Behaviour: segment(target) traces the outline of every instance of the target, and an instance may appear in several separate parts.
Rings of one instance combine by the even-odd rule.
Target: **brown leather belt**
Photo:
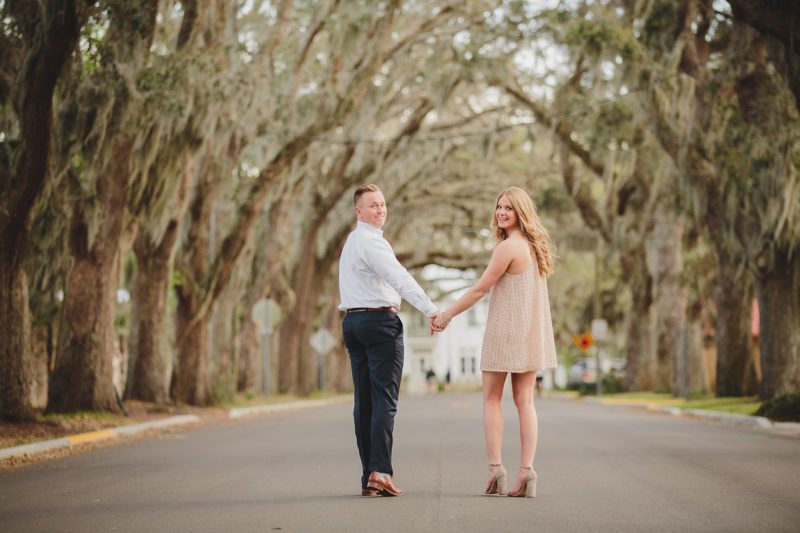
[[[367,308],[366,307],[360,308],[351,308],[346,310],[346,314],[358,313],[363,312],[397,312],[397,308],[393,306],[387,306],[389,307]]]

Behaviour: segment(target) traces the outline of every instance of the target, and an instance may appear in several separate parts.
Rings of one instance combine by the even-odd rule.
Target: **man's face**
[[[364,193],[358,200],[355,208],[357,219],[379,229],[384,225],[387,215],[387,209],[384,198],[382,193],[378,191]]]

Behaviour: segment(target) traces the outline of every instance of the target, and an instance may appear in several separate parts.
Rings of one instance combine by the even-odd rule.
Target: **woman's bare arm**
[[[441,314],[440,322],[445,324],[450,321],[454,317],[468,309],[485,296],[499,279],[506,272],[514,257],[514,248],[511,242],[503,241],[497,245],[492,255],[490,262],[476,284],[472,287],[451,306]]]

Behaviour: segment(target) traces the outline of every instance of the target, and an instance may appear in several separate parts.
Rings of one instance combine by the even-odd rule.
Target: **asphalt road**
[[[215,427],[198,428],[130,442],[0,474],[0,532],[45,531],[286,531],[381,532],[406,531],[608,531],[797,532],[800,528],[800,439],[667,416],[629,407],[612,407],[571,400],[537,399],[541,431],[536,466],[539,477],[537,499],[482,496],[487,471],[481,425],[481,400],[478,394],[443,394],[423,397],[402,396],[395,428],[395,481],[407,494],[398,498],[361,498],[358,461],[349,403],[273,414]],[[506,419],[505,464],[511,473],[518,465],[517,423],[510,398],[505,405]]]

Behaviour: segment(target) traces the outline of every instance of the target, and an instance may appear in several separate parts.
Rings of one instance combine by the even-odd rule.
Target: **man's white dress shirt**
[[[340,309],[389,307],[393,306],[399,309],[402,297],[427,316],[431,316],[436,313],[437,308],[416,281],[398,261],[391,246],[383,236],[383,231],[364,222],[358,220],[356,229],[350,233],[342,251],[339,267]]]

